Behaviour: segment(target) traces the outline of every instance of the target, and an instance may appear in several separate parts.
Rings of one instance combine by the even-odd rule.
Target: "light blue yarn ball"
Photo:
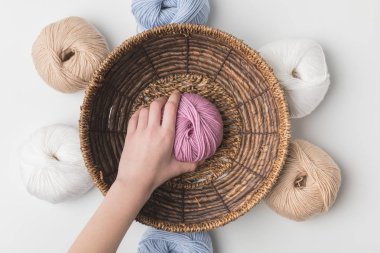
[[[213,251],[212,243],[210,235],[206,232],[186,233],[177,233],[169,232],[152,228],[148,228],[144,234],[138,246],[138,253],[212,253]]]
[[[155,27],[165,25],[172,23],[182,23],[203,24],[207,23],[210,7],[208,0],[132,0],[132,12],[138,24],[138,30],[143,31]]]

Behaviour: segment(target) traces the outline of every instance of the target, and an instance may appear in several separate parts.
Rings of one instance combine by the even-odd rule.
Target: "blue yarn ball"
[[[206,24],[210,10],[209,1],[207,0],[132,0],[132,12],[135,17],[138,24],[138,30],[143,31],[155,27],[165,25],[172,23],[183,23],[202,24]]]
[[[212,242],[210,236],[207,232],[185,233],[175,233],[156,229],[152,228],[148,228],[144,234],[141,240],[138,245],[138,253],[212,253],[213,251]]]

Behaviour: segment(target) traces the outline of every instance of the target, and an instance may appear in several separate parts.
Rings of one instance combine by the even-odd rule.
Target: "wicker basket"
[[[203,26],[182,24],[165,26],[146,31],[127,40],[113,51],[96,72],[86,92],[81,110],[80,127],[81,147],[86,165],[98,188],[105,194],[116,178],[119,160],[121,155],[129,117],[138,107],[160,96],[168,96],[174,89],[200,94],[215,104],[221,113],[224,126],[224,138],[215,155],[200,164],[195,172],[188,173],[168,181],[156,190],[137,216],[136,221],[161,229],[178,232],[189,232],[213,229],[234,220],[248,211],[266,195],[275,183],[286,157],[289,138],[289,119],[287,106],[283,92],[271,69],[264,61],[258,53],[236,38],[219,30]]]

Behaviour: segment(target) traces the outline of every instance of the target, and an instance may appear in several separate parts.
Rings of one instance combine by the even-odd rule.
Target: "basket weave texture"
[[[219,30],[203,26],[187,24],[173,24],[146,31],[127,40],[114,50],[95,73],[85,93],[85,97],[81,107],[80,128],[81,148],[87,168],[98,188],[105,195],[116,178],[119,161],[123,147],[129,118],[139,106],[148,104],[157,97],[168,96],[176,89],[201,95],[216,105],[220,112],[223,120],[223,141],[215,154],[199,165],[196,171],[171,179],[155,190],[136,218],[140,222],[161,229],[178,232],[189,232],[209,230],[226,224],[244,214],[260,201],[270,190],[275,183],[285,161],[290,134],[289,115],[284,93],[271,69],[257,52],[233,36]]]

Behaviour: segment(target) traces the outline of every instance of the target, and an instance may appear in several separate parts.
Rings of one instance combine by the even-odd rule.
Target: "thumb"
[[[181,174],[189,172],[193,172],[196,168],[197,167],[197,163],[187,162],[181,162],[177,160],[173,159],[173,166],[175,173],[174,171],[175,176],[177,176]]]

